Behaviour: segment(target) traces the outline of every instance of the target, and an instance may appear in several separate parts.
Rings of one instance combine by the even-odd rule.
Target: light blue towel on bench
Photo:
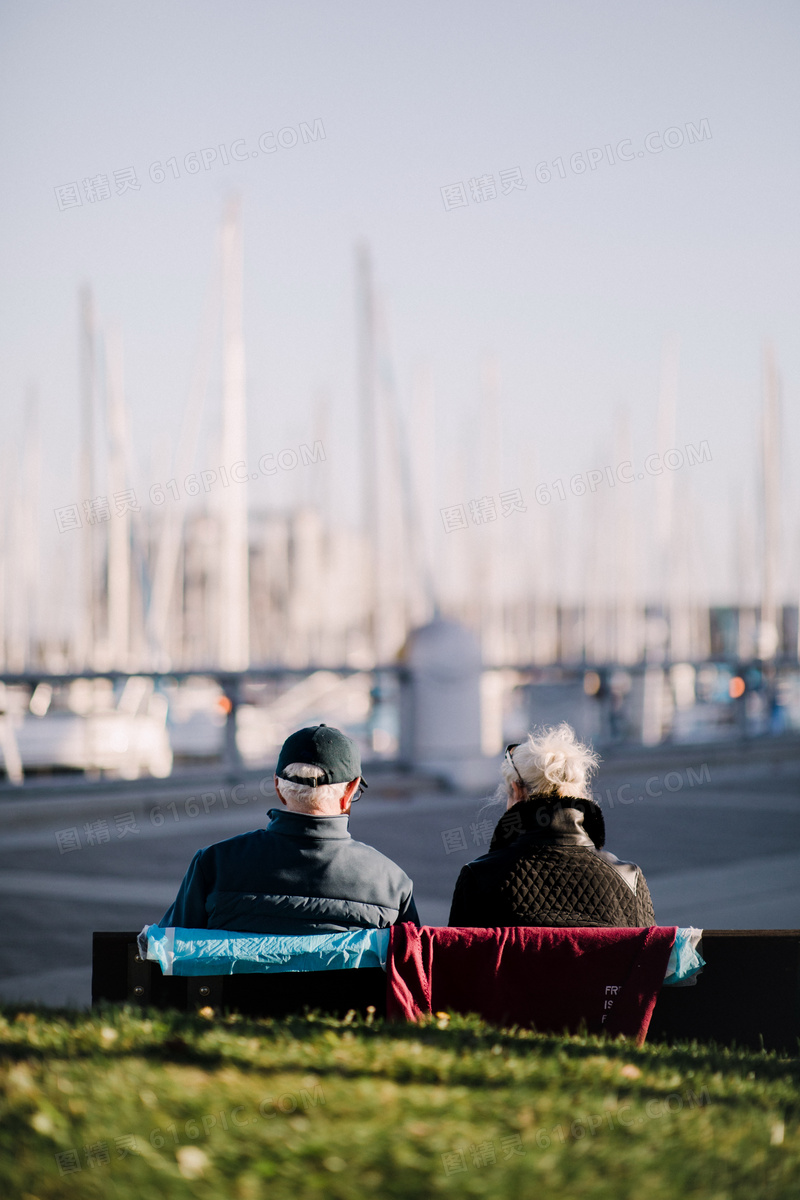
[[[702,936],[702,930],[692,927],[682,928],[678,926],[674,944],[669,956],[664,983],[665,986],[682,985],[689,985],[696,982],[695,977],[706,964],[696,948]]]
[[[390,929],[361,929],[337,933],[296,935],[263,935],[204,929],[167,928],[148,924],[139,935],[139,950],[142,957],[160,963],[163,975],[192,976],[313,971],[365,967],[385,969]]]

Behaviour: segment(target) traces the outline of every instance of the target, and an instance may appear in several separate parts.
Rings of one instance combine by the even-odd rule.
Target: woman
[[[488,853],[462,868],[454,893],[448,924],[461,927],[546,926],[644,927],[656,924],[651,897],[641,869],[603,850],[605,835],[603,814],[591,797],[588,781],[597,767],[598,755],[579,742],[568,724],[531,733],[525,742],[507,748],[501,770],[503,778],[496,797],[507,806],[495,829]]]

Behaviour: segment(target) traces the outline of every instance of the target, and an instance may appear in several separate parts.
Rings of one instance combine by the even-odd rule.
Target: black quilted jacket
[[[449,926],[490,928],[521,925],[540,926],[646,927],[656,924],[651,897],[641,869],[604,851],[605,832],[602,811],[594,801],[533,796],[507,809],[498,822],[488,852],[463,868],[456,884],[449,920]]]

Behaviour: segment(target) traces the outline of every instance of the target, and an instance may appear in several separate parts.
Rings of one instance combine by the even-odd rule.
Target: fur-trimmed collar
[[[581,798],[548,796],[537,794],[520,801],[505,812],[499,819],[489,848],[490,852],[503,848],[511,844],[524,833],[538,833],[542,841],[554,842],[562,841],[568,844],[593,844],[596,849],[601,849],[605,843],[605,830],[602,810],[596,802]]]

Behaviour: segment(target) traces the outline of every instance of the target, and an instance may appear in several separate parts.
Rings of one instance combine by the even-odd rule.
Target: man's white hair
[[[276,776],[280,795],[299,809],[311,815],[322,815],[339,814],[341,810],[339,803],[348,786],[348,782],[327,784],[315,786],[296,783]],[[304,778],[313,779],[323,777],[324,771],[320,768],[306,763],[292,763],[285,768],[286,774]]]
[[[505,755],[501,767],[504,782],[498,790],[498,798],[504,799],[511,795],[512,783],[523,781],[531,794],[591,799],[590,780],[599,763],[599,757],[590,747],[579,742],[574,731],[565,721],[556,727],[542,727],[534,730],[512,751],[513,763],[509,761],[509,754]]]

